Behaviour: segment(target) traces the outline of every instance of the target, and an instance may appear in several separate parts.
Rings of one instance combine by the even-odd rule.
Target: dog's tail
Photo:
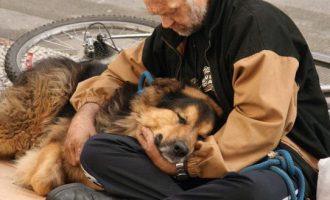
[[[43,133],[44,127],[50,124],[55,119],[58,114],[68,103],[71,96],[75,90],[79,81],[83,79],[88,78],[93,70],[89,69],[94,66],[87,63],[78,63],[64,57],[62,58],[50,58],[42,60],[34,65],[32,69],[22,73],[17,82],[11,87],[7,88],[1,93],[0,100],[0,156],[11,156],[19,152],[23,152],[30,148],[31,141],[35,141],[38,136]]]

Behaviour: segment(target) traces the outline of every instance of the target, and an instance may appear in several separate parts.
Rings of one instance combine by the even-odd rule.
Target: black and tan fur
[[[68,182],[81,182],[92,187],[96,186],[88,181],[80,168],[71,166],[63,158],[63,144],[71,118],[74,113],[68,102],[79,81],[91,76],[94,70],[91,64],[85,64],[77,63],[65,58],[49,58],[36,64],[32,70],[23,73],[18,82],[1,93],[0,102],[0,158],[17,158],[17,170],[16,183],[31,188],[41,195],[45,195],[53,188]],[[159,78],[150,86],[145,88],[142,94],[136,94],[136,85],[129,83],[124,83],[122,88],[118,89],[111,100],[97,115],[96,122],[97,132],[102,132],[128,135],[134,137],[137,130],[143,126],[150,128],[155,133],[155,142],[163,156],[171,162],[177,162],[186,158],[193,151],[195,142],[199,136],[205,136],[212,131],[214,120],[214,113],[221,115],[221,109],[209,98],[201,92],[193,88],[183,85],[176,80]],[[178,144],[185,146],[188,152],[178,153],[176,148]]]

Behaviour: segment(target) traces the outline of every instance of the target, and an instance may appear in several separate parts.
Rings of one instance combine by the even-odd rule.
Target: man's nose
[[[167,16],[161,16],[161,20],[163,28],[169,28],[174,22],[174,20]]]

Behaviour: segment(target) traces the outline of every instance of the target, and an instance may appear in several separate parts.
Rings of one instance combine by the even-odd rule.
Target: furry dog
[[[77,63],[67,58],[49,58],[36,64],[32,70],[24,72],[16,83],[2,92],[0,99],[0,158],[17,158],[17,171],[16,182],[21,185],[32,189],[40,195],[46,195],[49,191],[58,186],[70,182],[81,182],[93,188],[98,187],[87,179],[80,167],[74,167],[68,164],[64,158],[63,145],[70,122],[74,112],[69,103],[69,99],[77,86],[78,82],[92,76],[96,67],[92,64]],[[122,87],[116,90],[110,101],[101,110],[97,115],[95,125],[98,132],[117,134],[123,134],[135,137],[135,132],[143,126],[150,128],[155,134],[155,142],[161,154],[168,160],[173,163],[184,160],[193,152],[195,143],[199,137],[204,137],[213,130],[215,115],[220,115],[222,111],[213,100],[198,90],[182,84],[174,79],[158,78],[140,94],[136,94],[137,86],[131,83],[123,83]]]

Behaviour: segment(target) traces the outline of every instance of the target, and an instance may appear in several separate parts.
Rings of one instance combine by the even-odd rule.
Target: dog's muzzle
[[[176,141],[165,142],[163,143],[159,143],[158,147],[161,153],[169,162],[174,163],[183,162],[187,158],[189,153],[189,149],[187,145],[184,141],[180,140],[174,140]]]
[[[187,146],[184,142],[180,141],[176,141],[173,145],[172,150],[175,157],[185,157],[188,153],[189,151]]]

